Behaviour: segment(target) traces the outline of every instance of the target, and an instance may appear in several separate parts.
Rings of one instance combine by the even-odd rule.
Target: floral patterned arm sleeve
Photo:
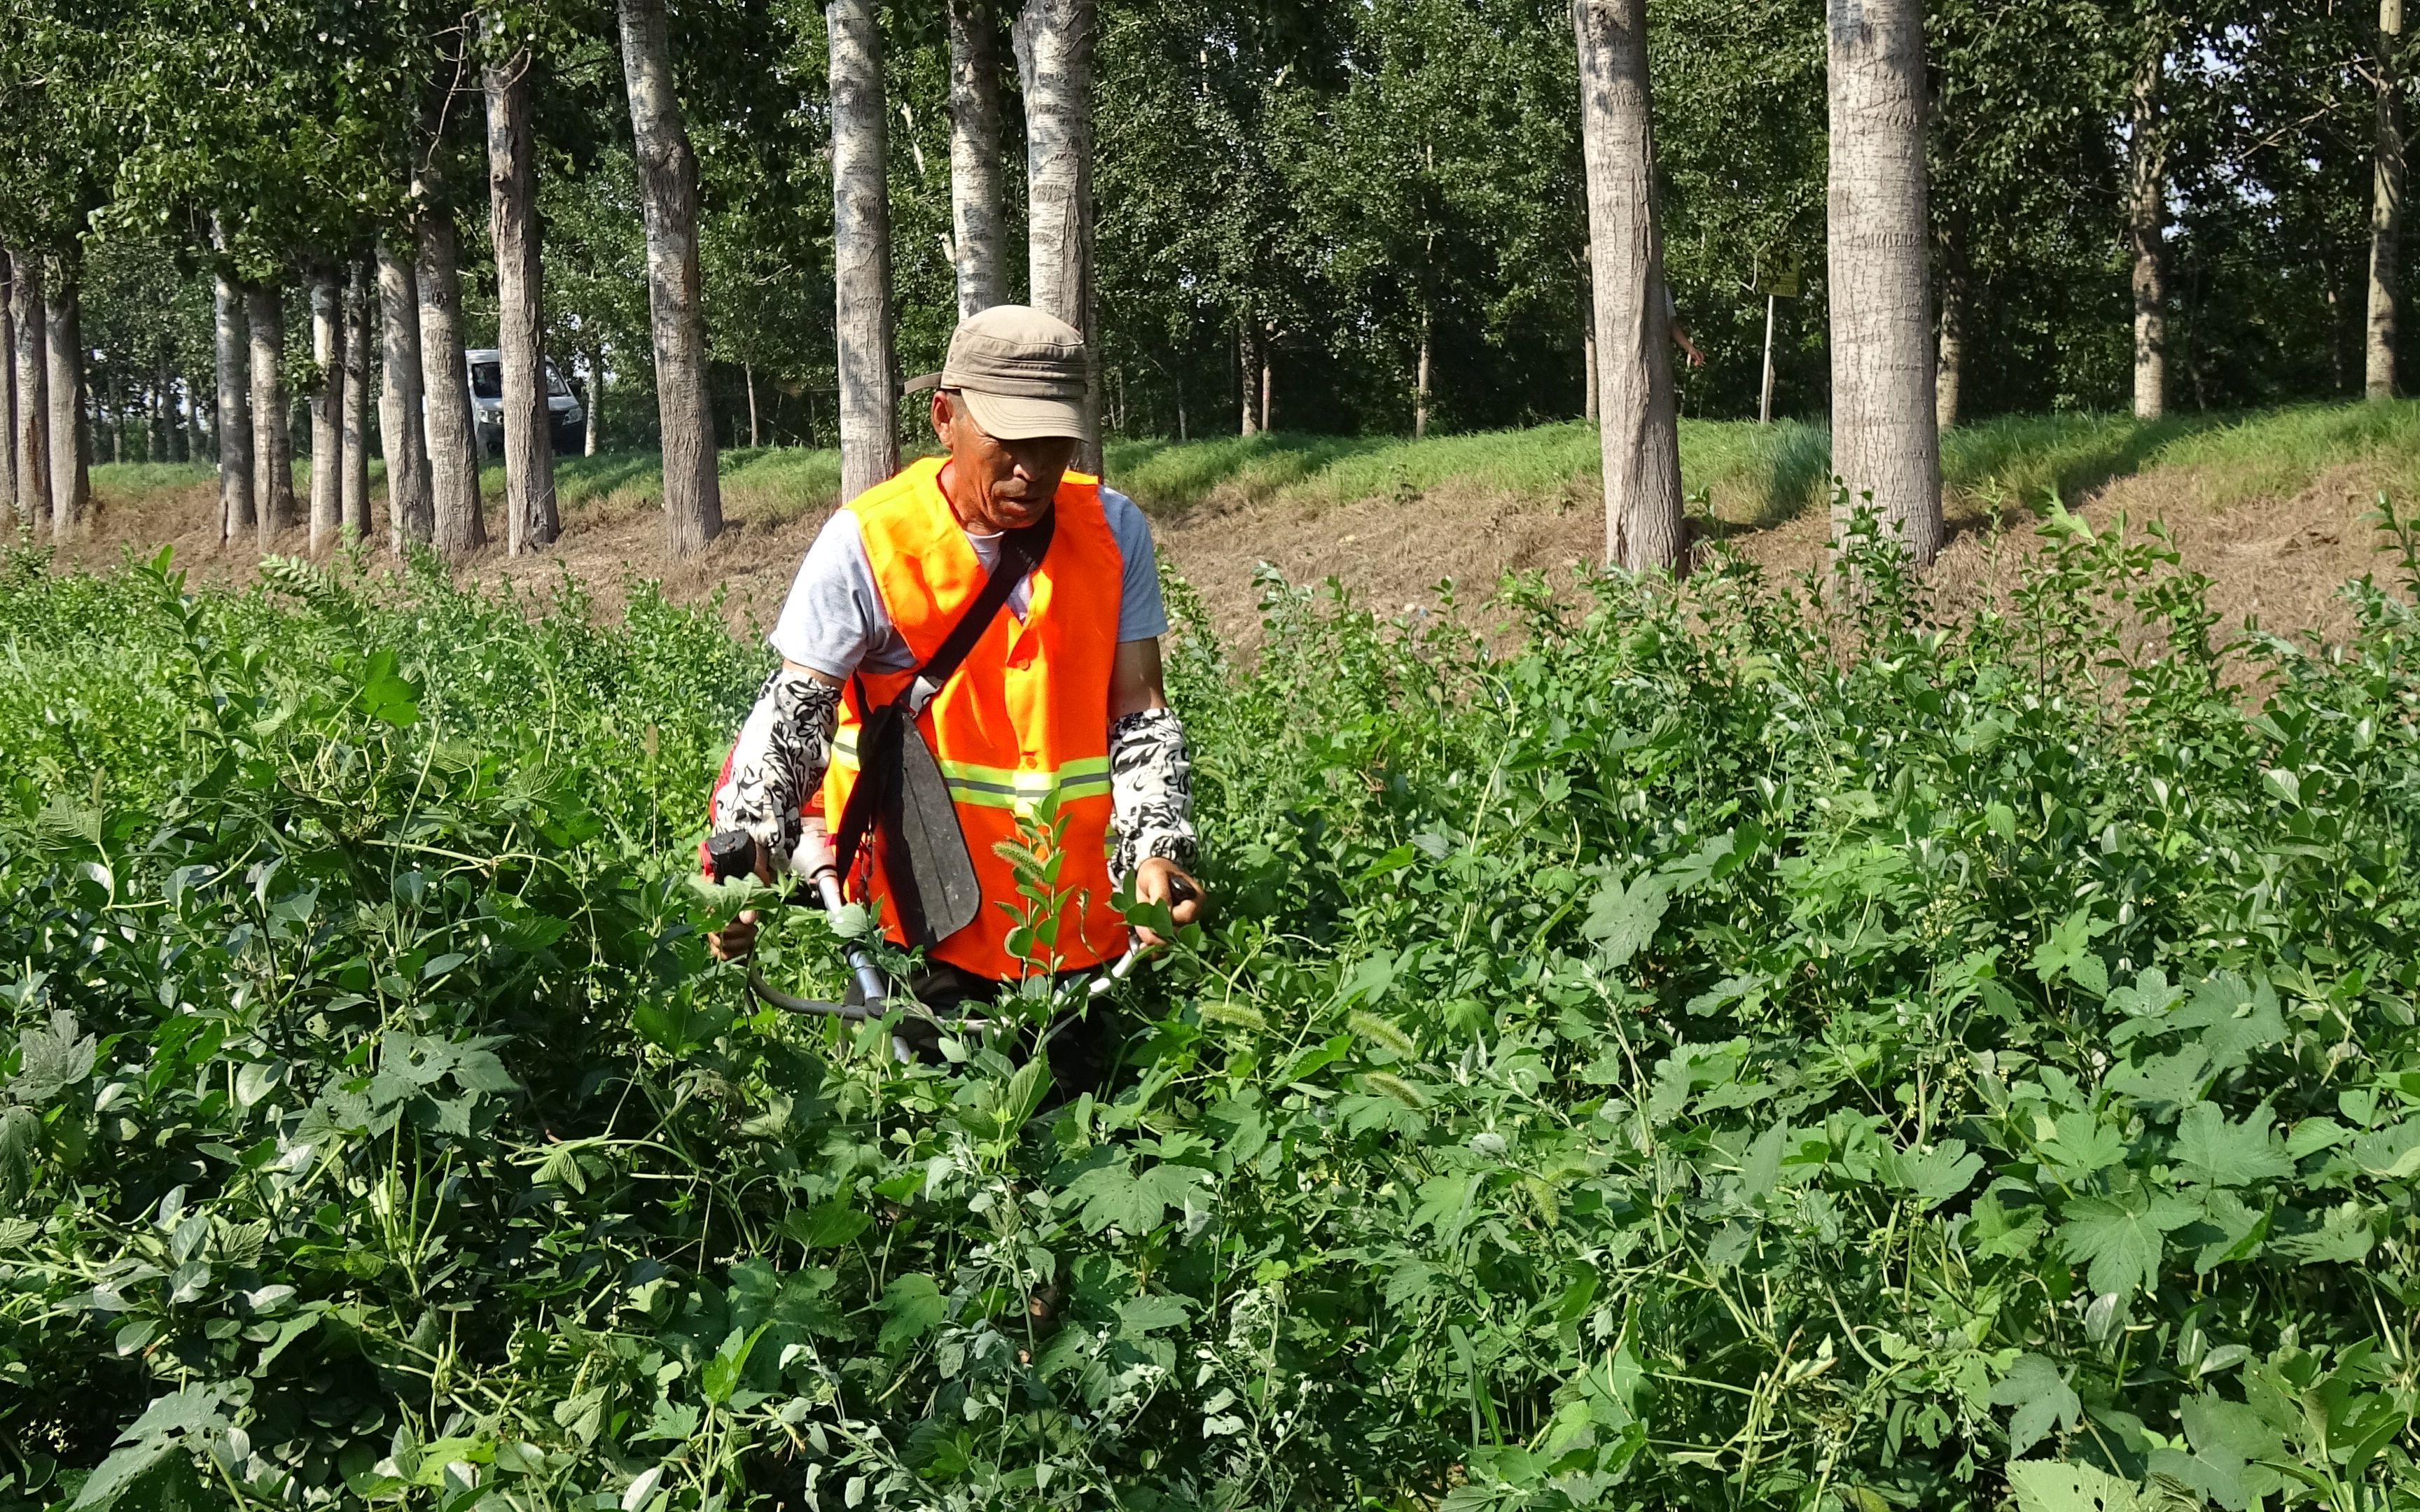
[[[714,829],[743,828],[757,837],[776,875],[787,872],[802,832],[801,807],[823,782],[836,727],[840,689],[787,663],[769,675],[734,746],[723,779],[711,797]]]
[[[1190,869],[1196,857],[1197,842],[1191,816],[1190,764],[1183,726],[1173,709],[1160,708],[1129,714],[1112,721],[1109,733],[1112,800],[1116,838],[1112,857],[1112,875],[1123,877],[1131,872],[1144,856],[1158,856]]]

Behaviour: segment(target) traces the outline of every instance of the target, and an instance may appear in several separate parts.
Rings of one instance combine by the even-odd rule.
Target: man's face
[[[1058,486],[1072,461],[1078,442],[1073,437],[1001,440],[985,432],[951,391],[937,391],[933,395],[931,415],[936,433],[951,456],[949,498],[964,524],[984,532],[1022,528],[1037,521],[1053,501]]]

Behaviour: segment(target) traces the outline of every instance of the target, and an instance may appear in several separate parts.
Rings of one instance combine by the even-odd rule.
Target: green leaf
[[[2057,1235],[2070,1260],[2088,1264],[2088,1282],[2095,1294],[2124,1293],[2155,1288],[2164,1248],[2163,1236],[2200,1216],[2198,1207],[2170,1195],[2150,1196],[2132,1191],[2115,1198],[2085,1197],[2066,1205]]]
[[[2010,1458],[2021,1457],[2055,1426],[2072,1431],[2081,1418],[2083,1402],[2053,1362],[2038,1354],[2027,1353],[2019,1357],[2006,1377],[1993,1389],[1992,1404],[2016,1408],[2009,1427]]]
[[[2218,1104],[2205,1101],[2188,1106],[2180,1117],[2173,1153],[2188,1179],[2213,1186],[2239,1187],[2292,1176],[2294,1166],[2269,1132],[2274,1112],[2264,1104],[2242,1122],[2229,1122]]]
[[[228,1504],[202,1482],[191,1455],[156,1441],[115,1450],[85,1484],[70,1505],[77,1512],[221,1512]]]
[[[726,1402],[740,1381],[749,1356],[769,1324],[762,1324],[747,1334],[736,1328],[728,1334],[713,1357],[705,1364],[700,1372],[700,1391],[706,1402],[717,1405]]]
[[[2114,927],[2110,922],[2093,918],[2088,907],[2074,910],[2036,948],[2027,964],[2046,986],[2063,977],[2099,995],[2108,990],[2105,967],[2091,948],[2092,940]]]
[[[2055,1121],[2055,1134],[2039,1147],[2041,1154],[2054,1165],[2062,1180],[2071,1182],[2122,1163],[2127,1149],[2121,1134],[2100,1121],[2092,1112],[2078,1109],[2060,1114]]]
[[[2350,1152],[2366,1173],[2377,1180],[2400,1180],[2420,1173],[2420,1119],[2409,1119],[2354,1139]]]
[[[2143,1505],[2139,1488],[2089,1465],[2034,1460],[2015,1463],[2009,1467],[2009,1483],[2021,1512],[2137,1512]]]
[[[947,1315],[947,1303],[933,1277],[917,1272],[894,1278],[876,1304],[889,1317],[877,1335],[876,1348],[887,1356],[901,1353],[941,1321]]]
[[[848,1243],[872,1225],[872,1217],[855,1208],[845,1196],[836,1196],[804,1210],[792,1210],[783,1220],[782,1227],[790,1238],[810,1248],[838,1247]]]
[[[1625,885],[1617,873],[1607,871],[1592,899],[1582,929],[1585,935],[1597,944],[1599,964],[1609,969],[1625,964],[1652,940],[1668,907],[1671,885],[1668,878],[1645,872]]]
[[[1952,1139],[1918,1151],[1889,1151],[1877,1163],[1885,1181],[1894,1189],[1915,1197],[1922,1209],[1931,1210],[1964,1191],[1983,1167],[1981,1158],[1968,1153],[1962,1141]]]
[[[1060,1196],[1061,1206],[1081,1206],[1079,1221],[1088,1232],[1098,1233],[1114,1227],[1132,1239],[1140,1237],[1158,1227],[1170,1209],[1180,1206],[1206,1173],[1191,1167],[1158,1164],[1137,1173],[1122,1163],[1095,1167],[1078,1176]]]
[[[1118,1304],[1119,1332],[1125,1336],[1139,1337],[1159,1330],[1184,1326],[1189,1316],[1188,1304],[1184,1299],[1164,1295],[1145,1295],[1125,1300]]]
[[[53,1010],[47,1026],[23,1029],[19,1035],[19,1072],[6,1088],[9,1096],[19,1102],[39,1106],[51,1103],[66,1088],[88,1077],[96,1061],[97,1041],[91,1034],[79,1037],[77,1016],[66,1010]]]

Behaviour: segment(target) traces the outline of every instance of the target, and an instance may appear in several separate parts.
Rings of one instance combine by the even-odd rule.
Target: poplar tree
[[[1833,530],[1837,544],[1858,500],[1869,496],[1880,519],[1917,565],[1930,564],[1943,544],[1943,527],[1933,346],[1929,303],[1924,32],[1921,0],[1867,0],[1831,8],[1826,31],[1830,86],[1829,270],[1833,387],[1833,470],[1844,482],[1847,503],[1836,510]]]

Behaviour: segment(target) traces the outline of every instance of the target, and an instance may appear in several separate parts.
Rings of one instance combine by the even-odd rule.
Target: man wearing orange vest
[[[837,510],[808,551],[769,641],[784,660],[767,681],[712,793],[713,829],[747,829],[758,841],[761,873],[809,875],[831,864],[829,843],[859,779],[860,737],[884,705],[902,707],[937,759],[984,896],[973,919],[927,949],[928,968],[908,987],[941,1017],[962,1003],[989,1003],[1004,980],[1098,965],[1125,952],[1129,933],[1112,896],[1129,875],[1137,901],[1164,904],[1180,926],[1199,915],[1187,757],[1182,725],[1165,699],[1158,638],[1167,628],[1148,526],[1134,501],[1069,467],[1083,428],[1086,360],[1080,332],[1038,310],[1004,304],[961,322],[942,371],[909,387],[932,387],[931,421],[947,456],[919,460]],[[1033,844],[1038,804],[1053,796],[1063,860],[1056,885],[1057,929],[1043,960],[1011,933],[1036,912],[997,846]],[[1054,1076],[1070,1088],[1098,1084],[1116,1047],[1099,1025],[1053,1039]],[[879,845],[870,841],[847,864],[850,895],[877,901],[890,937],[908,942]],[[985,620],[962,659],[938,682],[921,677],[962,621]],[[976,600],[1001,562],[1031,566],[989,616]],[[757,921],[749,912],[712,939],[725,959],[752,949]]]

